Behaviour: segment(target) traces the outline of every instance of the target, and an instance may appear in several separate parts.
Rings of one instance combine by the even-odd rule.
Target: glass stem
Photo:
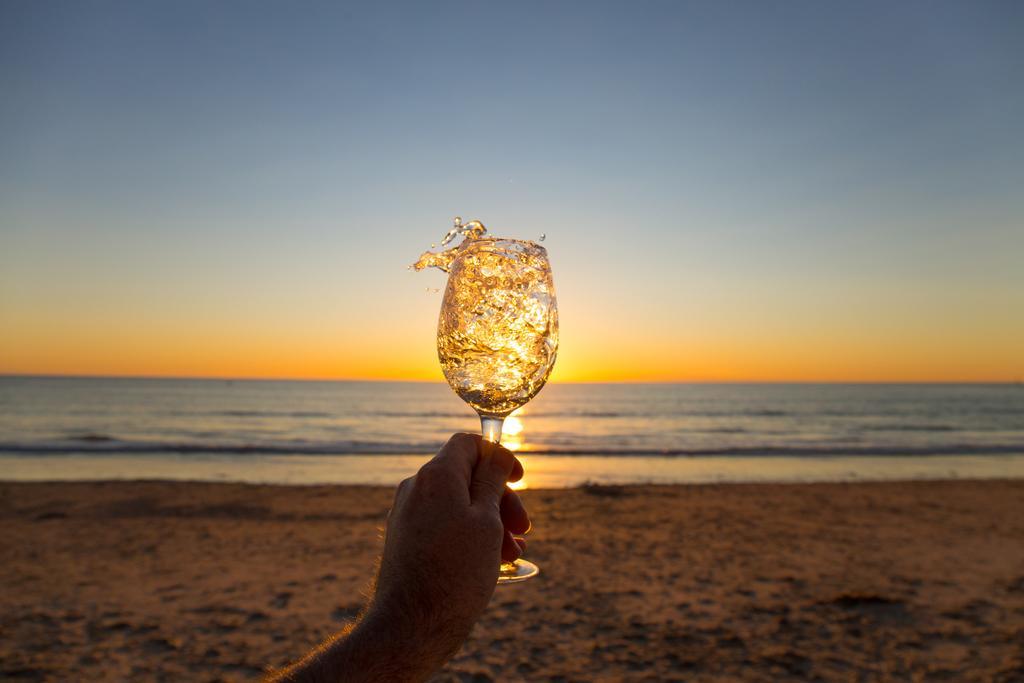
[[[504,417],[485,416],[481,415],[481,428],[483,440],[493,443],[500,443],[501,440]]]

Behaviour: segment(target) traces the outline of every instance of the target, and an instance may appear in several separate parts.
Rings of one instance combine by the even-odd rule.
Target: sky
[[[561,338],[555,381],[1020,381],[1024,373],[1024,5],[1014,2],[583,2],[573,3],[55,2],[0,1],[0,373],[441,380],[434,339],[444,273],[413,273],[405,268],[447,231],[454,215],[482,220],[495,235],[530,239],[546,234],[559,299]]]

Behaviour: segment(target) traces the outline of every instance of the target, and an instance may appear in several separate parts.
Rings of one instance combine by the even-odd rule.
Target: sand
[[[1024,481],[630,487],[524,491],[534,522],[529,557],[542,565],[542,576],[525,584],[500,588],[471,638],[437,681],[539,680],[935,680],[1024,681]],[[144,482],[0,485],[0,680],[250,680],[298,655],[357,614],[381,544],[380,531],[392,491],[368,487],[290,487]]]

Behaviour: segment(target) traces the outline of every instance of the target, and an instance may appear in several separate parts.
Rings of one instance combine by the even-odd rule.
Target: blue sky
[[[337,365],[325,358],[323,376],[349,376],[381,344],[410,368],[432,363],[430,341],[438,300],[423,291],[441,278],[406,273],[403,267],[446,230],[453,214],[482,219],[496,233],[524,238],[547,233],[563,312],[563,358],[574,378],[611,361],[623,367],[617,378],[662,376],[627,360],[652,349],[665,359],[665,378],[743,378],[897,378],[1017,376],[1024,373],[1024,256],[1024,6],[1013,2],[788,3],[408,3],[6,2],[0,8],[0,307],[14,333],[0,349],[0,371],[102,372],[113,361],[94,349],[116,344],[194,346],[195,356],[140,355],[126,371],[205,373],[215,361],[200,359],[205,338],[259,339],[292,331],[257,353],[268,374],[295,374],[278,354],[324,353],[310,339],[336,339]]]

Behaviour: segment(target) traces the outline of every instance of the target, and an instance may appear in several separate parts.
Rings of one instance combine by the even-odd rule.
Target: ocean
[[[1024,387],[1019,385],[745,384],[555,384],[551,385],[507,423],[505,443],[525,460],[529,487],[557,487],[593,483],[664,483],[1024,477]],[[478,431],[477,416],[441,383],[19,377],[0,377],[0,480],[149,479],[229,480],[269,483],[335,483],[392,484],[414,472],[454,431]]]

